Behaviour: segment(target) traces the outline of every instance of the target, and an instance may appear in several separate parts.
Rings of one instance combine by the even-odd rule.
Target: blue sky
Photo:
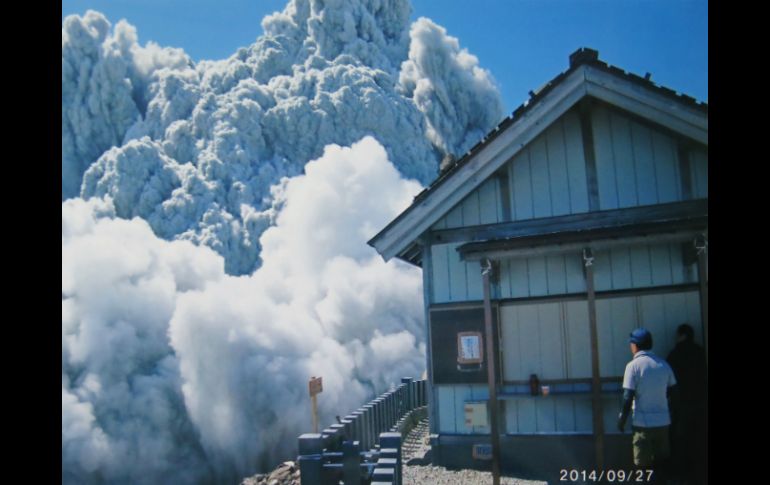
[[[479,58],[481,65],[492,73],[500,88],[507,115],[526,99],[530,90],[534,90],[567,68],[569,54],[583,45],[597,49],[601,60],[640,75],[650,72],[654,82],[703,101],[708,101],[708,0],[412,0],[414,19],[424,16],[445,27],[450,35],[458,38],[461,45]],[[84,14],[89,8],[104,13],[113,25],[123,17],[137,28],[140,44],[152,40],[163,46],[182,47],[194,60],[227,58],[239,48],[251,44],[261,33],[261,19],[267,14],[283,9],[287,0],[62,0],[62,15]]]

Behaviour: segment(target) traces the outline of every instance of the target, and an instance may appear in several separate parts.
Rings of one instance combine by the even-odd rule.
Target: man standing
[[[618,428],[622,433],[629,413],[633,407],[632,425],[633,435],[633,456],[635,465],[641,469],[652,469],[654,483],[665,483],[665,464],[670,454],[669,434],[670,416],[667,398],[668,390],[677,383],[671,367],[662,359],[651,352],[653,343],[651,333],[643,328],[636,328],[630,335],[629,343],[633,358],[626,366],[623,380],[624,398],[622,409],[618,418]]]
[[[678,398],[677,405],[672,408],[671,436],[672,440],[672,455],[678,474],[687,484],[700,485],[707,483],[706,469],[707,455],[707,365],[704,349],[695,342],[693,328],[686,323],[677,327],[677,344],[668,356],[667,360],[673,371],[677,380]]]

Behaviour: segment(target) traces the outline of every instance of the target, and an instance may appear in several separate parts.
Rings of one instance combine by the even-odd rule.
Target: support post
[[[703,330],[704,347],[708,361],[708,282],[706,266],[707,250],[707,240],[705,236],[700,236],[695,239],[694,243],[698,257],[699,298],[700,300],[702,326]]]
[[[488,259],[481,260],[481,267],[483,283],[484,303],[484,313],[486,340],[487,371],[489,394],[490,418],[490,437],[492,449],[492,463],[493,485],[499,485],[500,481],[500,447],[498,421],[498,406],[496,380],[496,355],[494,348],[490,284],[490,279],[492,271],[492,262]]]
[[[311,396],[312,422],[313,424],[313,433],[318,433],[318,424],[319,422],[317,408],[317,397],[315,394]]]
[[[402,438],[400,433],[387,432],[379,434],[379,441],[382,449],[396,449],[396,465],[394,471],[394,480],[396,484],[401,484],[403,479],[402,474],[402,463],[401,459],[402,445]]]
[[[429,424],[429,433],[438,433],[438,404],[433,391],[432,338],[430,320],[430,308],[433,296],[432,258],[431,239],[426,235],[421,239],[422,249],[422,265],[424,310],[425,320],[426,352],[426,366],[427,386],[423,388],[422,395],[428,408]]]
[[[322,436],[317,434],[304,434],[299,437],[298,442],[300,477],[304,484],[313,485],[320,485],[322,482],[322,455],[323,451]]]
[[[594,257],[591,248],[584,248],[583,253],[589,319],[592,377],[592,394],[593,428],[595,447],[596,465],[598,469],[602,469],[604,464],[604,431],[603,414],[601,398],[601,386],[596,308],[593,265]]]
[[[361,485],[361,471],[360,444],[356,441],[346,441],[342,443],[343,459],[343,480],[346,485]]]

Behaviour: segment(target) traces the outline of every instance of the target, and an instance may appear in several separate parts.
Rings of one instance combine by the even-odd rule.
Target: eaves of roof
[[[570,55],[570,68],[559,74],[540,88],[537,92],[530,91],[530,98],[514,110],[512,114],[503,120],[481,140],[468,151],[455,163],[440,173],[438,177],[428,187],[415,196],[414,203],[421,201],[433,188],[438,186],[472,158],[479,151],[487,145],[510,126],[522,118],[525,113],[531,109],[557,85],[570,74],[582,65],[588,65],[654,91],[680,103],[708,114],[708,104],[654,83],[650,80],[649,76],[642,77],[606,63],[598,59],[598,51],[588,48],[580,48]]]
[[[708,116],[708,104],[654,83],[650,79],[649,74],[643,77],[628,72],[599,60],[598,51],[588,48],[580,48],[569,56],[570,67],[539,88],[536,92],[530,91],[530,98],[517,108],[457,161],[439,173],[438,177],[426,188],[415,196],[411,205],[377,234],[367,242],[374,247],[374,241],[393,227],[414,207],[418,205],[471,160],[502,133],[522,119],[526,113],[532,109],[555,88],[571,74],[582,66],[589,66],[659,94],[689,108],[702,113]]]

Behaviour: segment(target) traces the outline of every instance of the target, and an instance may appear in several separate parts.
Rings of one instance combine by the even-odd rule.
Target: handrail
[[[406,422],[414,410],[426,406],[426,380],[414,381],[411,377],[402,378],[400,385],[379,396],[318,433],[303,434],[299,438],[299,453],[298,460],[302,485],[316,485],[337,484],[342,478],[346,484],[381,483],[401,484],[401,441],[407,430]]]

